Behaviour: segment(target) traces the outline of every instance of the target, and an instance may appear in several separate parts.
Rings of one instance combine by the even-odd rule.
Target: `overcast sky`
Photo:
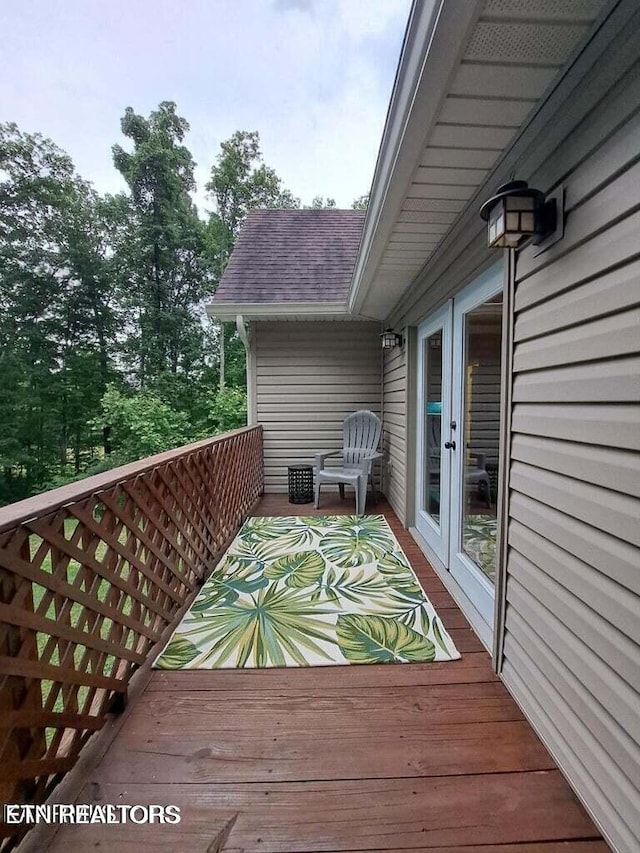
[[[146,115],[163,100],[173,100],[192,127],[187,142],[197,162],[198,206],[207,206],[202,190],[220,143],[236,130],[259,130],[266,163],[275,168],[287,187],[306,204],[316,195],[333,196],[340,207],[349,207],[353,199],[369,190],[411,0],[0,0],[0,24],[4,39],[0,56],[0,121],[15,121],[21,130],[46,134],[71,155],[80,174],[102,191],[116,192],[125,186],[111,163],[111,145],[123,141],[118,124],[126,106]]]

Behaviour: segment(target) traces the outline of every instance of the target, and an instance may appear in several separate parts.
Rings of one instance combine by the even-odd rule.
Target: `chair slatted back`
[[[346,468],[359,464],[363,456],[376,451],[378,447],[382,430],[382,424],[380,420],[372,411],[360,410],[346,417],[343,426],[343,463]]]

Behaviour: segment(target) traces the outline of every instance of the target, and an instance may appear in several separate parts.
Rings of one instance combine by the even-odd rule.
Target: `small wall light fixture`
[[[480,217],[488,222],[488,247],[493,248],[520,248],[527,242],[539,243],[556,230],[557,210],[555,197],[546,202],[544,192],[529,187],[526,181],[511,181],[498,187],[496,194],[485,202],[480,209]]]
[[[385,349],[391,349],[397,347],[401,347],[403,342],[402,335],[394,332],[388,329],[381,334],[382,348]]]

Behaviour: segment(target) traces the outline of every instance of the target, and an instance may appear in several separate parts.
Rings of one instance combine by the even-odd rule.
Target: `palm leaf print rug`
[[[163,669],[253,668],[448,661],[461,657],[429,601],[384,516],[361,516],[249,517],[153,666]]]

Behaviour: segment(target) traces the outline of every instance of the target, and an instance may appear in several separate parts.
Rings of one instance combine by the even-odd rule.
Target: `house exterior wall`
[[[383,390],[384,398],[383,421],[384,480],[383,486],[386,497],[402,523],[406,524],[407,508],[407,462],[406,458],[407,418],[407,349],[406,342],[404,347],[387,350],[384,355],[383,374]]]
[[[581,112],[577,107],[589,98],[587,86],[565,112],[575,114],[575,124],[548,154],[534,163],[543,145],[533,133],[514,172],[547,192],[564,185],[566,226],[564,238],[536,257],[532,247],[517,255],[507,305],[513,304],[507,364],[514,365],[506,380],[511,405],[507,417],[506,563],[497,663],[502,677],[615,849],[624,853],[640,850],[640,406],[640,64],[635,64],[617,78],[609,71],[610,89]],[[425,281],[402,300],[389,321],[396,329],[415,326],[498,258],[486,250],[484,230],[466,231],[446,247]],[[387,487],[400,507],[411,503],[410,469],[416,448],[408,440],[412,423],[387,413],[385,381],[385,434],[398,434],[397,445],[408,461],[404,471],[391,468]],[[416,388],[405,384],[405,399],[409,402]],[[403,397],[402,382],[393,385],[395,396]]]
[[[264,429],[265,492],[287,492],[287,466],[295,464],[312,464],[314,452],[342,449],[342,424],[345,417],[357,409],[368,409],[380,416],[382,396],[380,330],[379,323],[310,321],[292,322],[255,322],[252,327],[251,353],[252,373],[249,380],[255,387],[255,417]],[[327,461],[327,465],[340,463],[340,456]]]
[[[572,780],[619,851],[640,850],[640,454],[640,242],[640,114],[640,72],[624,81],[617,92],[620,109],[611,115],[608,98],[542,169],[536,181],[546,186],[561,179],[566,187],[566,229],[564,239],[536,258],[530,249],[518,256],[515,268],[510,485],[503,678]]]

